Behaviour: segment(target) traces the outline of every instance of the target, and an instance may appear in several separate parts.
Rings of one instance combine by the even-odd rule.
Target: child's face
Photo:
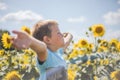
[[[60,31],[57,25],[53,26],[51,28],[51,45],[57,47],[55,48],[60,48],[64,46],[64,42],[63,35]]]

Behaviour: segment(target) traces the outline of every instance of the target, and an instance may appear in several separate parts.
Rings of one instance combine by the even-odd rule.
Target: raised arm
[[[64,47],[64,52],[66,49],[69,45],[73,38],[72,34],[68,33],[63,33],[65,43],[63,49]]]
[[[41,61],[45,61],[47,56],[47,47],[45,43],[36,39],[29,35],[25,32],[21,31],[14,31],[12,32],[18,36],[12,38],[12,43],[15,48],[19,49],[23,49],[30,48],[34,50],[37,54],[38,55],[38,59]]]

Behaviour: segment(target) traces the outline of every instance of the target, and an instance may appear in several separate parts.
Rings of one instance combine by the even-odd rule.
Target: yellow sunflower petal
[[[21,80],[20,74],[16,71],[12,71],[8,73],[7,73],[5,77],[3,78],[6,80]]]
[[[7,49],[8,48],[10,48],[12,44],[11,43],[10,39],[11,39],[10,35],[7,33],[3,33],[2,38],[3,47]]]
[[[114,80],[120,80],[120,71],[118,70],[114,71],[110,74],[111,79]]]
[[[89,45],[88,44],[87,40],[83,39],[82,39],[78,41],[78,46],[81,48],[85,48]]]
[[[31,34],[30,28],[29,28],[26,26],[22,26],[21,30],[27,32],[29,34]]]

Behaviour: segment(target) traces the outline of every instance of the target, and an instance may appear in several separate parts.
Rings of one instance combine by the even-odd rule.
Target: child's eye
[[[61,35],[61,32],[56,33],[59,35]]]
[[[60,34],[60,32],[56,33],[59,34]]]

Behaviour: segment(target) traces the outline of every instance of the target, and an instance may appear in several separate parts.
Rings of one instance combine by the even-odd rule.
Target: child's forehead
[[[56,32],[60,31],[59,27],[57,26],[51,26],[51,30],[52,32]]]
[[[51,26],[51,30],[54,31],[52,30],[58,31],[59,29],[58,25],[53,25],[55,26]]]

